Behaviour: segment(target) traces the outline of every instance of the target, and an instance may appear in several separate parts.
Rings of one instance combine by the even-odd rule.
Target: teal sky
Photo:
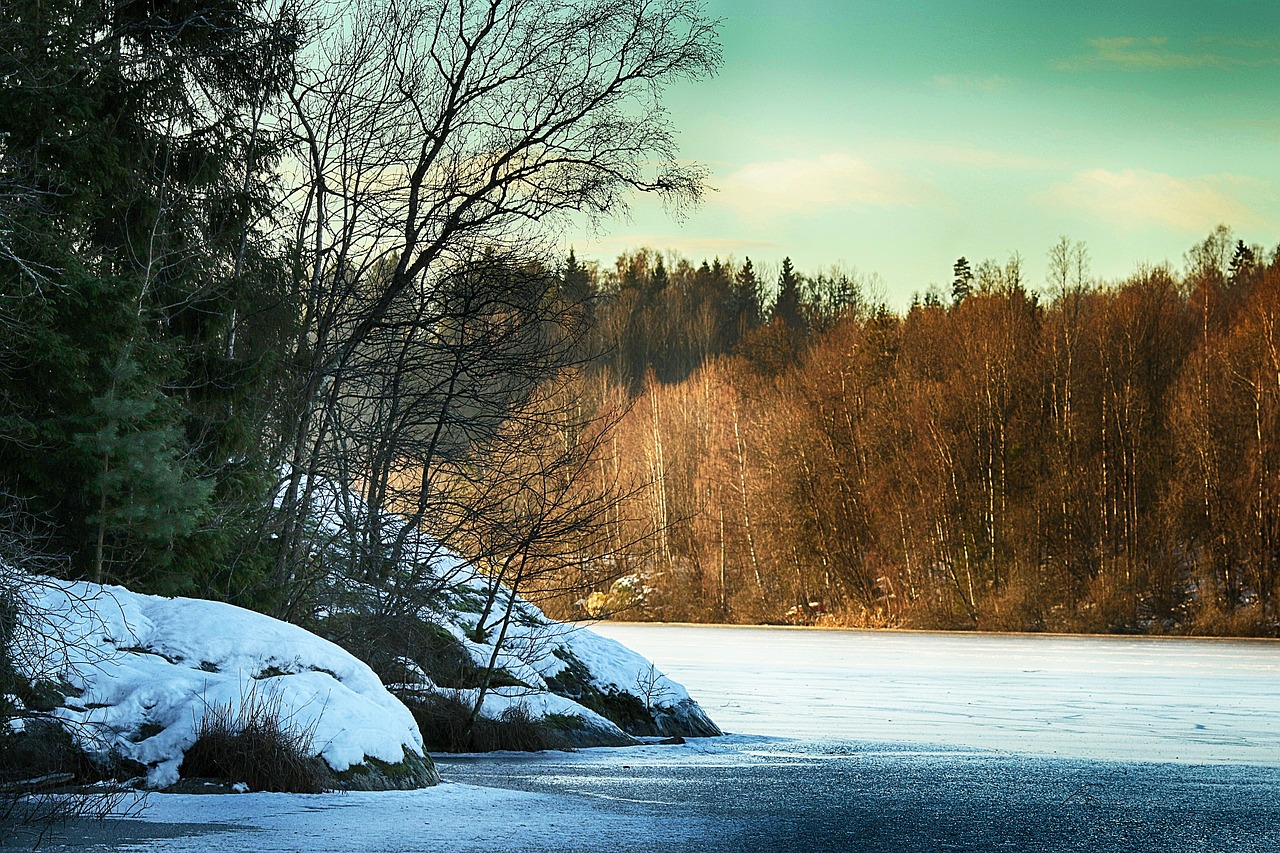
[[[607,223],[601,233],[568,235],[579,254],[609,263],[619,251],[644,245],[677,251],[693,259],[733,256],[775,267],[785,254],[809,272],[836,264],[881,276],[889,303],[899,307],[932,283],[948,285],[956,257],[1005,259],[1018,250],[1030,285],[1042,286],[1047,249],[1063,234],[1088,244],[1096,277],[1109,280],[1126,276],[1140,262],[1181,264],[1184,251],[1222,222],[1247,241],[1273,246],[1280,240],[1280,2],[1031,2],[1027,0],[937,0],[909,3],[838,2],[834,0],[709,0],[708,11],[722,20],[723,70],[714,80],[672,86],[665,97],[686,157],[708,165],[715,193],[680,222],[646,199],[635,200],[630,218]]]

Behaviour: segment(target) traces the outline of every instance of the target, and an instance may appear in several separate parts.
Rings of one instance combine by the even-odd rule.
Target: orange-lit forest
[[[766,274],[744,262],[692,263],[644,250],[620,257],[614,269],[586,268],[572,259],[563,274],[568,289],[591,292],[600,357],[592,392],[603,406],[629,405],[593,470],[601,488],[626,483],[633,489],[608,520],[620,580],[588,596],[549,602],[553,611],[644,619],[1041,631],[1276,634],[1280,590],[1280,251],[1245,244],[1221,227],[1187,251],[1182,268],[1139,268],[1123,281],[1099,283],[1090,274],[1087,246],[1064,239],[1048,251],[1046,281],[1025,281],[1021,259],[957,261],[945,288],[933,287],[901,315],[884,306],[875,281],[844,270],[804,275],[788,262]]]

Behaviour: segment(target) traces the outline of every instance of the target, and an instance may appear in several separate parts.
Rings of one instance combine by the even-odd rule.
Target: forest
[[[1087,248],[1066,239],[1050,249],[1048,281],[1025,282],[1020,259],[956,261],[950,293],[932,287],[903,314],[888,308],[877,278],[848,271],[757,270],[749,259],[698,263],[640,248],[608,268],[561,255],[560,238],[572,223],[619,216],[634,193],[656,195],[678,211],[705,192],[707,171],[682,159],[660,96],[670,82],[710,77],[721,62],[716,26],[695,0],[592,3],[589,15],[547,0],[351,4],[337,20],[309,3],[197,0],[151,3],[12,0],[0,19],[0,384],[0,599],[32,572],[230,601],[319,630],[379,665],[431,639],[416,617],[445,591],[428,567],[448,553],[492,581],[479,624],[488,628],[503,595],[530,594],[561,616],[995,629],[1274,634],[1277,625],[1280,257],[1219,229],[1188,251],[1183,268],[1154,267],[1105,285],[1090,274]],[[4,603],[0,650],[17,618]],[[416,552],[420,529],[437,552]],[[385,510],[408,523],[384,529]]]
[[[759,274],[750,260],[692,263],[648,249],[627,253],[611,269],[583,268],[571,255],[564,274],[594,294],[594,394],[605,407],[627,406],[592,474],[602,482],[639,484],[614,509],[609,528],[620,580],[584,598],[558,597],[558,613],[658,620],[994,630],[1275,635],[1280,578],[1280,251],[1247,245],[1223,225],[1186,251],[1183,268],[1141,267],[1124,280],[1106,283],[1092,277],[1087,246],[1064,238],[1048,250],[1046,282],[1026,282],[1021,258],[955,261],[949,293],[934,285],[902,314],[888,309],[875,277],[838,269],[804,276],[786,259],[775,277]]]

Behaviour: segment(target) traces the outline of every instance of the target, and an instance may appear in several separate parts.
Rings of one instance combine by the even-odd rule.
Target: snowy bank
[[[488,690],[481,704],[481,717],[498,721],[515,706],[536,720],[552,722],[566,742],[560,745],[578,747],[634,744],[637,737],[658,736],[707,737],[722,734],[682,685],[667,677],[642,655],[583,626],[556,622],[519,596],[499,618],[510,622],[500,646],[490,632],[476,626],[481,614],[473,603],[490,580],[472,576],[457,583],[449,605],[429,617],[449,631],[478,669],[493,661],[505,684]],[[396,687],[407,695],[443,694],[474,705],[479,689],[442,686],[427,673],[419,671],[415,680]]]
[[[296,626],[231,605],[210,601],[140,595],[121,587],[47,580],[33,587],[33,610],[41,615],[35,629],[18,638],[20,663],[61,674],[63,702],[52,711],[86,753],[106,764],[133,766],[145,772],[147,786],[160,788],[176,783],[185,752],[196,742],[202,718],[220,712],[234,719],[256,704],[269,706],[289,730],[309,733],[314,752],[342,779],[344,773],[354,787],[418,786],[439,781],[428,759],[424,761],[421,735],[410,711],[388,691],[370,668],[343,649]],[[385,778],[388,765],[400,769],[398,780]]]
[[[322,584],[312,619],[318,631],[355,650],[368,629],[366,614],[409,612],[397,626],[399,634],[431,635],[431,649],[404,644],[391,659],[374,660],[383,649],[371,649],[367,659],[394,692],[418,711],[423,733],[432,742],[430,705],[480,706],[479,718],[499,722],[514,711],[544,726],[551,746],[583,747],[634,744],[637,737],[715,736],[721,733],[683,687],[660,672],[647,658],[582,626],[552,621],[532,602],[510,592],[501,579],[480,571],[470,562],[393,513],[372,511],[358,496],[332,481],[311,483],[309,516],[322,536],[315,546],[333,566],[349,565],[372,518],[385,541],[380,551],[389,554],[395,541],[398,562],[385,589],[354,581],[345,571],[332,571]]]

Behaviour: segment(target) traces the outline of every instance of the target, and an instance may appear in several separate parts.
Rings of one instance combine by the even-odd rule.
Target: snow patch
[[[334,644],[293,625],[231,605],[209,601],[141,595],[121,587],[46,580],[40,584],[33,603],[47,624],[22,640],[29,660],[49,661],[53,655],[63,655],[59,670],[74,693],[56,713],[87,752],[104,756],[111,753],[147,766],[147,784],[157,788],[176,783],[184,752],[194,744],[201,719],[209,708],[230,709],[233,719],[245,703],[268,700],[279,705],[282,719],[295,730],[312,731],[314,748],[332,769],[340,773],[370,757],[393,764],[404,761],[406,750],[422,754],[422,738],[410,711],[387,691],[368,666]]]

